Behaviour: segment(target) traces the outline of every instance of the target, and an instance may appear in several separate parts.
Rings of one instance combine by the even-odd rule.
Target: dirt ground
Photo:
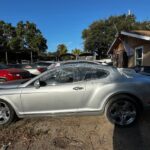
[[[89,116],[71,117],[51,118],[47,117],[43,118],[22,119],[14,123],[8,127],[0,128],[0,150],[6,149],[6,145],[8,146],[8,150],[59,150],[63,149],[70,150],[150,150],[150,112],[144,112],[144,113],[138,123],[131,127],[125,128],[119,128],[112,125],[106,120],[104,116]]]

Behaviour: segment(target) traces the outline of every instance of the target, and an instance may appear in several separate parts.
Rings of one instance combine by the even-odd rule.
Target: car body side
[[[93,114],[102,114],[104,111],[106,105],[110,99],[111,97],[122,94],[127,94],[134,97],[137,101],[138,99],[144,107],[150,105],[150,79],[146,78],[141,75],[132,78],[128,78],[122,75],[119,75],[119,73],[117,73],[112,69],[109,74],[106,78],[96,79],[97,80],[84,81],[80,82],[85,85],[85,89],[84,94],[81,101],[80,102],[80,107],[76,108],[76,111],[73,109],[69,111],[65,111],[65,109],[62,109],[62,111],[59,111],[49,110],[49,112],[41,113],[39,111],[38,115],[43,115],[54,116],[63,112],[64,115],[69,115],[73,114],[78,115],[82,114],[86,115]],[[2,99],[6,101],[12,106],[16,113],[18,117],[22,118],[23,117],[30,116],[34,116],[32,113],[27,115],[23,108],[22,94],[23,90],[27,88],[28,84],[30,84],[38,79],[38,77],[37,77],[26,83],[22,85],[17,88],[13,88],[5,90],[1,89],[0,99]],[[68,89],[66,88],[64,83],[64,89],[63,87],[62,92]],[[76,83],[72,83],[72,85],[76,85]],[[70,94],[70,101],[71,99],[72,98]],[[34,105],[38,105],[38,102]],[[34,89],[37,90],[38,92],[38,89]],[[30,106],[30,101],[29,104]]]

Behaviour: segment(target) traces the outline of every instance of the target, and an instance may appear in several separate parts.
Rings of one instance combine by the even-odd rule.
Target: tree
[[[45,52],[47,48],[46,42],[47,42],[45,38],[43,36],[40,30],[38,28],[37,30],[36,24],[32,23],[31,24],[28,20],[26,23],[23,23],[21,20],[17,25],[16,29],[17,37],[21,42],[20,43],[21,49],[26,50],[30,50],[38,53],[43,52]]]
[[[7,45],[7,41],[5,36],[4,35],[4,30],[5,22],[4,21],[0,21],[0,50],[4,50],[4,49]]]
[[[15,45],[14,42],[14,38],[16,35],[15,28],[10,24],[5,23],[4,21],[0,21],[0,44],[1,50],[6,50],[4,51],[8,50],[12,50],[14,45]]]
[[[28,20],[26,23],[21,22],[23,21],[18,22],[16,27],[13,27],[11,24],[7,23],[3,22],[5,21],[0,21],[0,47],[1,49],[14,50],[20,51],[21,50],[29,50],[34,51],[39,53],[40,52],[45,52],[47,48],[47,42],[45,38],[43,36],[41,32],[37,27],[36,24],[32,23],[31,24]]]
[[[72,50],[72,54],[76,55],[77,57],[80,53],[81,55],[81,50],[76,48]]]
[[[24,52],[27,54],[33,52],[34,52],[37,54],[42,53],[40,52],[45,52],[47,48],[47,42],[45,38],[43,36],[41,32],[34,23],[30,23],[28,20],[25,24],[21,21],[17,23],[17,26],[13,26],[9,23],[5,23],[4,21],[0,21],[0,49],[1,53],[3,51],[7,53],[7,52],[11,51],[11,54],[16,54],[16,52]],[[6,61],[7,63],[7,60]]]
[[[67,46],[64,44],[59,44],[57,47],[57,55],[60,56],[67,53],[68,49],[67,51]]]
[[[20,48],[16,50],[20,50],[18,51],[23,50],[25,49],[25,40],[26,42],[25,35],[25,31],[26,33],[25,28],[25,23],[24,25],[23,21],[21,21],[17,23],[16,30],[16,37],[20,42],[19,41],[19,46]]]
[[[107,19],[96,21],[91,24],[87,29],[83,30],[82,35],[82,37],[84,41],[84,50],[90,52],[97,52],[98,54],[101,58],[106,56],[107,51],[114,39],[116,34],[123,30],[124,31],[128,31],[140,29],[144,29],[149,30],[150,28],[150,23],[149,21],[139,22],[136,21],[136,17],[133,15],[128,15],[122,14],[124,15],[116,16],[111,16]]]

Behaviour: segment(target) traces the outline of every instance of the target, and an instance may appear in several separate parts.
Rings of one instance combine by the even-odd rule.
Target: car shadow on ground
[[[137,123],[130,127],[126,128],[120,128],[116,126],[114,129],[113,138],[113,150],[149,150],[150,148],[150,111],[146,111],[142,113],[141,117]]]

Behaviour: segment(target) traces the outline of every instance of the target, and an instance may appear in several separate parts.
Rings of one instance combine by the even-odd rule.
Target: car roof
[[[60,61],[58,62],[63,64],[64,63],[92,63],[99,64],[99,63],[95,61],[85,60],[70,60],[66,61],[62,61],[62,62]]]
[[[39,62],[35,62],[38,63],[54,63],[54,61],[37,61]]]
[[[89,67],[94,68],[94,67],[103,69],[111,71],[109,70],[116,70],[116,68],[112,66],[109,66],[103,65],[94,61],[80,60],[76,60],[74,61],[68,61],[62,62],[61,61],[60,66],[68,66],[66,67],[70,66],[71,68],[71,66],[76,67]]]

